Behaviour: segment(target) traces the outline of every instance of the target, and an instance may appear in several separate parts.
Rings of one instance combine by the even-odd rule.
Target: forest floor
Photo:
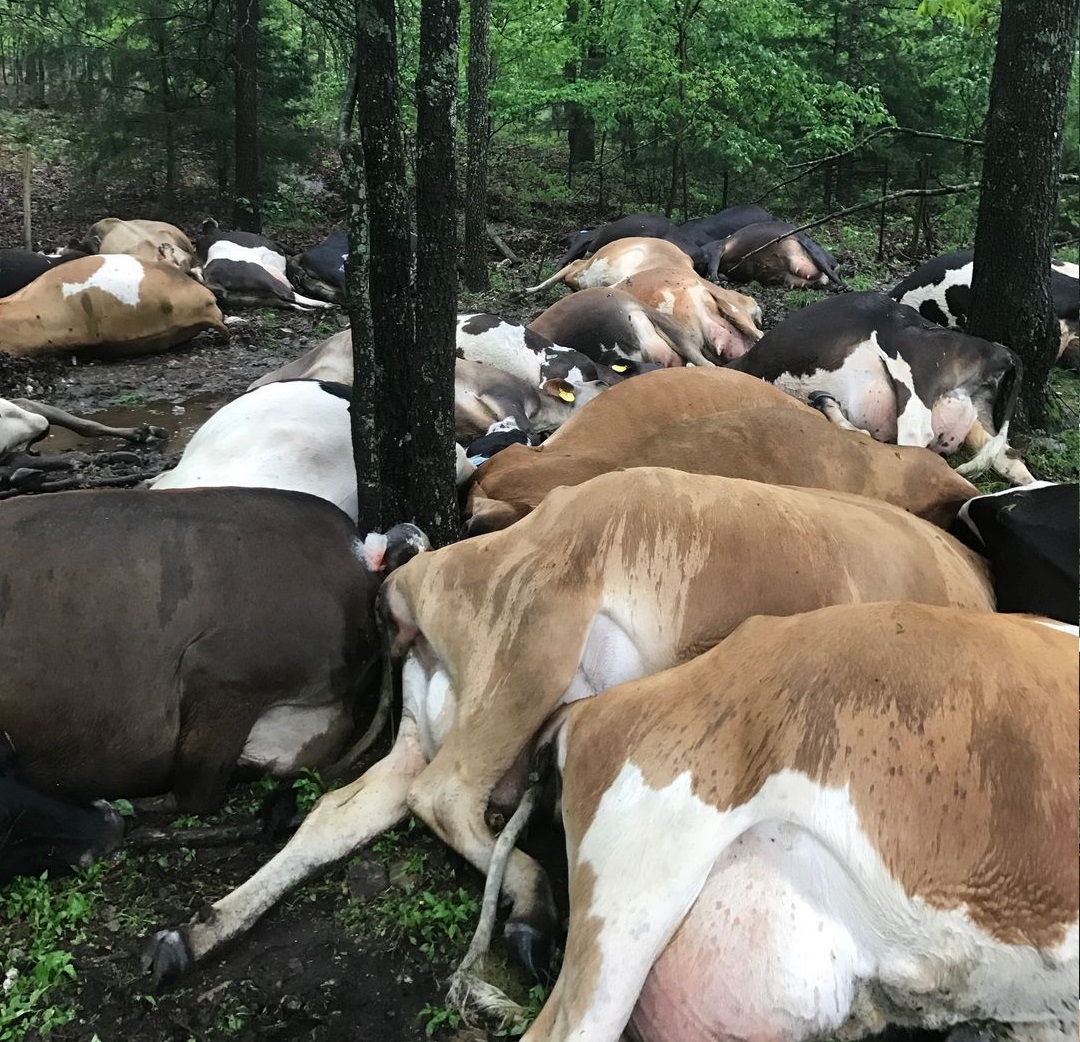
[[[151,929],[183,923],[201,906],[225,894],[267,860],[279,841],[269,840],[218,848],[184,846],[154,850],[127,849],[66,881],[20,881],[0,890],[0,971],[17,970],[0,995],[0,1040],[49,1038],[79,1042],[170,1042],[271,1039],[286,1042],[411,1042],[426,1036],[472,1042],[489,1036],[458,1024],[443,1004],[445,978],[471,936],[482,888],[480,876],[415,824],[407,824],[281,902],[244,938],[176,984],[154,995],[139,967],[140,939]],[[57,433],[37,447],[44,453],[78,450],[86,456],[80,471],[87,478],[144,475],[171,465],[191,433],[219,406],[244,391],[251,381],[290,360],[346,324],[342,312],[329,317],[270,310],[245,313],[228,340],[209,332],[168,353],[117,362],[79,362],[57,357],[31,361],[0,359],[0,397],[30,397],[119,426],[148,421],[171,431],[165,443],[143,446]],[[520,292],[559,251],[561,229],[499,226],[499,233],[524,262],[514,268],[496,270],[491,294],[462,298],[462,310],[491,310],[515,320],[531,317],[551,301],[524,298]],[[128,197],[98,197],[88,212],[85,195],[71,192],[58,175],[35,217],[41,241],[62,243],[108,212],[139,216]],[[18,243],[15,175],[0,175],[0,247]],[[240,788],[212,823],[251,820],[266,788],[258,784]],[[769,328],[782,318],[787,308],[817,297],[755,290]],[[328,220],[287,242],[294,249],[316,242],[332,221]],[[138,824],[190,826],[194,821],[142,813]],[[858,288],[892,284],[896,273],[879,267]],[[310,800],[314,783],[309,777],[296,783],[299,795]],[[197,228],[194,205],[174,219]],[[1063,384],[1074,417],[1077,383]],[[528,998],[524,983],[507,976],[520,999]]]

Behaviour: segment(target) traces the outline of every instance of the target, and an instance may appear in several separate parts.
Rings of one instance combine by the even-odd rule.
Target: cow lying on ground
[[[913,308],[928,320],[947,327],[966,329],[969,309],[974,250],[966,249],[941,256],[926,262],[899,283],[889,294],[893,299]],[[1051,261],[1051,289],[1060,331],[1059,359],[1063,358],[1075,366],[1080,360],[1080,279],[1076,265],[1058,261]]]
[[[735,282],[744,283],[756,280],[763,285],[780,285],[792,288],[823,286],[830,282],[841,288],[847,288],[836,271],[836,259],[810,238],[795,231],[795,227],[786,222],[770,220],[745,226],[723,240],[704,244],[695,254],[695,268],[714,281],[721,275]]]
[[[783,406],[732,409],[703,415],[686,414],[659,423],[651,415],[645,387],[635,400],[623,395],[617,405],[641,407],[629,412],[643,429],[630,445],[609,442],[604,418],[612,409],[591,417],[592,405],[569,423],[557,440],[532,448],[511,446],[481,466],[471,483],[465,513],[469,535],[505,528],[537,507],[554,487],[580,484],[597,475],[634,466],[666,466],[689,473],[748,478],[768,484],[832,489],[889,502],[945,528],[975,488],[928,449],[887,446],[866,437],[853,437],[810,411]]]
[[[684,665],[568,708],[555,733],[570,873],[570,928],[560,977],[524,1042],[617,1042],[624,1034],[644,1042],[709,1039],[858,1039],[893,1026],[939,1030],[971,1021],[991,1022],[973,1037],[1067,1039],[1077,1036],[1077,855],[1076,851],[1077,637],[1035,620],[890,602],[832,607],[789,618],[752,618],[715,649]]]
[[[991,611],[993,602],[984,562],[938,529],[894,507],[857,497],[644,468],[599,477],[582,485],[553,491],[536,511],[511,528],[420,555],[389,578],[382,594],[397,654],[404,653],[402,719],[392,751],[358,780],[322,798],[285,849],[253,877],[185,927],[161,931],[147,940],[146,964],[158,981],[182,971],[246,929],[288,889],[390,828],[411,810],[481,871],[486,871],[494,839],[484,812],[515,805],[524,782],[528,747],[558,705],[669,667],[715,645],[751,614],[792,614],[834,603],[898,598]],[[546,878],[534,861],[515,851],[508,865],[504,891],[514,904],[507,932],[525,966],[543,965],[555,912]]]
[[[17,249],[0,249],[0,298],[8,297],[29,284],[55,266],[85,256],[81,252],[69,251],[62,256],[52,257],[27,250]]]
[[[1031,474],[1007,443],[1009,425],[1019,390],[1023,366],[1009,349],[958,331],[943,329],[880,293],[851,293],[818,302],[792,313],[731,367],[759,377],[804,400],[811,400],[839,425],[862,430],[878,440],[925,447],[947,456],[963,445],[977,454],[958,470],[965,475],[992,467],[1017,485],[1033,481]]]
[[[238,763],[282,776],[329,764],[341,754],[374,704],[365,700],[379,655],[371,606],[384,569],[418,538],[418,530],[406,525],[364,545],[346,514],[315,497],[271,489],[228,488],[140,492],[125,490],[85,491],[11,500],[0,512],[0,565],[5,595],[0,601],[0,719],[15,748],[25,783],[56,796],[134,797],[172,792],[180,809],[198,814],[216,808]],[[109,610],[77,610],[78,598],[91,595]]]
[[[661,239],[646,237],[631,237],[617,240],[599,249],[587,259],[576,260],[558,270],[546,280],[525,290],[530,295],[562,282],[572,290],[609,287],[634,274],[654,268],[679,268],[692,272],[693,261],[679,246]]]
[[[91,420],[78,417],[58,408],[19,398],[10,400],[0,399],[0,461],[14,453],[25,452],[34,444],[48,435],[50,425],[59,426],[89,437],[114,437],[139,444],[155,439],[163,439],[168,435],[164,429],[146,424],[131,428],[110,427]]]
[[[597,252],[608,244],[624,238],[643,237],[666,239],[674,243],[688,253],[692,252],[693,244],[681,236],[678,227],[665,216],[646,213],[637,213],[625,216],[593,230],[583,230],[567,235],[566,251],[557,265],[557,269],[563,268],[572,262],[589,254]]]
[[[16,356],[29,356],[56,350],[84,351],[105,358],[160,352],[188,340],[204,329],[212,328],[229,335],[212,293],[172,265],[145,263],[126,255],[104,255],[76,259],[50,270],[13,295],[0,300],[0,352]]]
[[[1073,625],[1078,624],[1078,588],[1080,584],[1080,532],[1078,528],[1078,484],[1035,483],[1019,488],[973,498],[962,506],[950,530],[962,542],[986,556],[992,565],[998,611],[1027,612],[1048,616]]]
[[[681,234],[698,247],[710,242],[724,239],[747,225],[775,219],[772,214],[757,206],[733,206],[711,215],[689,220],[678,226]]]
[[[337,304],[345,304],[345,260],[348,254],[348,235],[342,228],[334,228],[322,242],[287,261],[286,273],[291,284],[309,296],[319,300]]]
[[[710,365],[740,357],[762,337],[760,307],[752,297],[716,286],[697,276],[690,267],[682,268],[653,268],[631,276],[618,283],[614,288],[630,294],[646,305],[672,317],[690,334],[692,350],[686,360],[698,366]]]
[[[159,263],[172,264],[185,273],[190,272],[195,263],[195,253],[193,245],[182,230],[168,223],[146,220],[123,220],[112,216],[96,222],[91,228],[79,248],[90,254],[126,254],[147,263]]]
[[[18,875],[37,875],[46,870],[54,878],[76,865],[83,867],[112,852],[121,842],[124,832],[123,820],[105,800],[69,799],[41,792],[28,785],[20,775],[15,751],[8,736],[0,730],[0,887]]]
[[[583,289],[558,300],[526,327],[560,344],[564,344],[594,359],[602,359],[612,352],[638,363],[654,363],[664,366],[680,366],[701,356],[698,347],[700,336],[686,328],[669,315],[647,305],[621,289]]]
[[[219,300],[236,306],[279,307],[307,310],[331,307],[330,303],[297,294],[286,276],[287,261],[284,250],[275,242],[255,233],[220,230],[213,220],[203,224],[203,233],[196,244],[196,253],[201,266],[195,273]]]

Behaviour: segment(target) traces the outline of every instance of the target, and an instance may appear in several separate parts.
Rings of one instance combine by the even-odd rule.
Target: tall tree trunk
[[[1054,315],[1049,272],[1064,114],[1072,64],[1075,58],[1078,16],[1075,0],[1003,0],[991,89],[975,247],[969,330],[977,335],[1006,344],[1018,354],[1025,368],[1019,420],[1027,427],[1044,426],[1046,417],[1046,382],[1057,351],[1058,329]]]
[[[568,184],[572,184],[575,171],[581,164],[593,162],[595,155],[595,126],[593,118],[579,102],[569,102],[566,106],[568,121]],[[565,13],[565,21],[572,31],[581,34],[582,4],[588,0],[568,0]],[[575,82],[579,75],[578,61],[569,61],[564,67],[564,78],[569,82]],[[587,58],[587,47],[581,46],[582,59],[580,74],[586,77],[592,72],[592,67]]]
[[[260,163],[258,127],[258,41],[261,13],[259,0],[238,0],[234,58],[235,105],[235,166],[233,212],[234,228],[254,232],[261,232],[259,169]]]
[[[460,10],[459,0],[423,0],[417,85],[417,159],[416,163],[417,237],[416,351],[414,386],[414,415],[424,418],[413,433],[410,479],[414,517],[437,546],[456,540],[459,530],[455,480],[454,418],[454,388],[457,280],[454,259],[456,252],[456,191],[454,137]]]
[[[412,409],[412,387],[416,348],[412,280],[412,254],[406,186],[404,145],[398,101],[398,73],[394,0],[358,0],[355,96],[363,100],[360,112],[362,153],[348,134],[349,120],[344,120],[342,159],[349,193],[350,255],[347,264],[348,308],[352,330],[354,365],[352,432],[360,496],[359,521],[362,531],[386,529],[396,523],[414,519],[410,501],[410,461],[414,453],[412,425],[429,421]]]
[[[467,73],[468,101],[466,190],[464,204],[464,278],[467,288],[474,292],[486,291],[490,285],[486,260],[487,170],[490,123],[488,96],[488,84],[490,72],[489,25],[489,0],[471,0],[469,19],[469,53]]]

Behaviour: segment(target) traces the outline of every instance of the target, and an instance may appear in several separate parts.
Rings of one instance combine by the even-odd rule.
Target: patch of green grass
[[[804,290],[793,290],[786,295],[785,302],[788,308],[792,310],[802,308],[824,299],[828,294],[824,291],[806,289]]]
[[[144,391],[132,391],[123,393],[114,397],[113,402],[114,406],[128,407],[141,405],[147,401],[147,397]]]

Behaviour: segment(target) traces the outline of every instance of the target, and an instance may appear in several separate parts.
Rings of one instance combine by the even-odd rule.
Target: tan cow
[[[212,293],[171,264],[145,263],[133,257],[119,254],[80,258],[48,271],[20,291],[0,301],[0,352],[16,356],[29,356],[57,350],[87,351],[103,358],[160,352],[185,341],[208,327],[229,335]]]
[[[590,257],[573,261],[557,271],[546,280],[525,290],[530,295],[562,282],[572,290],[609,287],[636,273],[654,268],[681,269],[693,273],[693,260],[685,251],[673,243],[658,238],[630,237],[610,242]]]
[[[494,839],[484,815],[489,806],[513,805],[522,785],[528,747],[558,705],[672,666],[715,645],[751,614],[787,615],[839,602],[903,599],[990,611],[994,606],[985,563],[943,532],[895,507],[859,497],[644,468],[599,477],[582,485],[553,491],[536,511],[512,528],[420,555],[392,576],[383,591],[397,653],[404,653],[402,718],[393,750],[358,780],[323,797],[284,850],[248,881],[187,926],[159,932],[148,941],[147,964],[158,980],[182,970],[246,929],[289,888],[393,826],[410,809],[478,869],[487,870]],[[526,966],[537,966],[555,920],[548,881],[537,864],[520,852],[512,853],[504,887],[514,906],[507,932]]]
[[[692,270],[666,267],[650,269],[633,275],[618,283],[615,288],[628,293],[648,306],[671,316],[693,334],[696,354],[688,359],[698,365],[733,360],[741,356],[764,335],[758,324],[761,320],[761,310],[753,297],[717,286],[701,278]]]
[[[831,607],[788,618],[750,618],[717,647],[693,661],[566,710],[557,738],[570,873],[570,928],[560,979],[524,1042],[618,1042],[626,1028],[638,1042],[693,1042],[718,1039],[802,1040],[875,1035],[890,1025],[937,1030],[975,1020],[1006,1029],[968,1037],[1063,1040],[1077,1038],[1077,640],[1075,627],[1018,617],[901,603]]]
[[[195,252],[192,243],[182,230],[168,223],[148,220],[125,220],[114,217],[107,217],[93,224],[82,246],[87,252],[98,254],[126,254],[148,263],[170,263],[186,273],[195,265]]]

